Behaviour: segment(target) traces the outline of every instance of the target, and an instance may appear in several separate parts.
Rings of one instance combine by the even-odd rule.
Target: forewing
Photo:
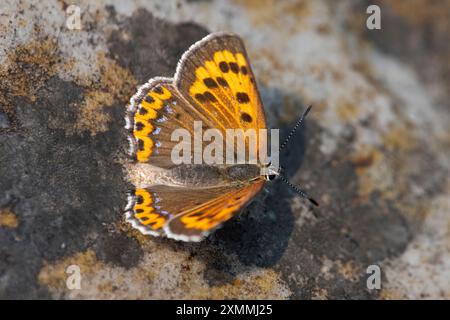
[[[266,129],[264,111],[249,60],[242,40],[236,35],[225,33],[215,33],[206,37],[192,46],[183,56],[179,63],[175,77],[175,84],[177,88],[186,99],[190,103],[206,117],[213,119],[219,124],[218,130],[232,129],[255,129],[258,139],[257,146],[259,146],[259,129]]]
[[[132,98],[128,107],[126,119],[126,128],[129,130],[130,156],[138,162],[144,162],[164,168],[169,168],[174,166],[171,155],[174,146],[180,142],[178,140],[172,141],[172,133],[177,129],[186,129],[192,138],[194,137],[194,121],[201,121],[204,127],[214,127],[218,125],[214,120],[207,118],[199,112],[196,108],[186,101],[174,86],[172,80],[168,78],[154,78],[140,88],[137,94]],[[195,151],[190,140],[192,157]],[[206,144],[202,142],[204,147]]]

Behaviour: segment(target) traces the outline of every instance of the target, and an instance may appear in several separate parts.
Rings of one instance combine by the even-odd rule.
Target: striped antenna
[[[302,190],[298,187],[290,182],[287,178],[283,176],[284,169],[280,166],[278,177],[298,194],[302,197],[309,200],[312,204],[318,207],[319,206],[318,202],[309,196],[306,192]],[[302,123],[305,118],[311,109],[313,107],[310,105],[304,112],[291,131],[283,143],[280,148],[280,150],[284,148],[295,133],[298,128]]]
[[[310,105],[304,112],[291,131],[285,140],[282,144],[280,148],[281,151],[285,146],[286,146],[288,142],[292,137],[295,133],[298,128],[306,117],[310,110],[311,110],[312,106]]]
[[[318,207],[319,207],[319,205],[317,201],[310,197],[307,193],[291,183],[285,177],[280,174],[279,177],[279,178],[295,191],[297,193],[302,197],[309,200],[312,204]]]

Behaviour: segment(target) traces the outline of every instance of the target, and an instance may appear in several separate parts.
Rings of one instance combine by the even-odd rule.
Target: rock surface
[[[71,30],[66,26],[68,1],[12,1],[2,5],[0,41],[0,298],[149,298],[336,299],[450,298],[450,185],[448,177],[450,162],[448,56],[449,11],[420,0],[404,6],[401,1],[382,1],[382,30],[367,30],[365,24],[367,3],[314,1],[236,1],[231,2],[213,1],[102,1],[97,4],[80,0],[81,30]],[[280,182],[274,183],[236,218],[202,242],[196,244],[144,237],[124,223],[125,192],[130,186],[123,173],[126,144],[123,126],[124,107],[138,85],[155,76],[172,76],[181,53],[211,31],[233,30],[244,38],[259,85],[270,126],[287,133],[305,106],[312,104],[315,108],[281,160],[291,180],[311,192],[322,206],[312,209]],[[382,271],[382,290],[367,289],[367,266],[376,264]],[[81,290],[68,290],[66,268],[72,264],[81,267]],[[439,3],[450,8],[448,0]]]

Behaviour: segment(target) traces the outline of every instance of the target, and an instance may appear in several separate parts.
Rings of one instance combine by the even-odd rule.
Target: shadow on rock
[[[223,248],[226,253],[235,254],[244,265],[253,265],[261,267],[270,267],[276,264],[284,253],[293,230],[294,219],[290,203],[290,199],[297,196],[291,189],[280,180],[267,182],[264,189],[246,209],[234,220],[226,224],[212,236],[211,242]],[[305,150],[304,135],[300,128],[298,134],[293,137],[287,149],[280,154],[281,165],[286,168],[285,174],[288,176],[295,172],[299,169]],[[282,137],[287,135],[295,123],[295,121],[289,125],[282,128],[281,133]]]
[[[206,267],[204,277],[212,286],[231,282],[238,274],[253,266],[265,268],[274,267],[279,264],[288,247],[295,227],[295,218],[291,203],[293,198],[299,196],[280,180],[276,180],[266,183],[263,190],[246,208],[233,219],[225,223],[223,227],[198,244],[176,244],[177,249],[188,250],[199,258],[205,261]],[[305,152],[305,128],[301,127],[292,138],[288,146],[280,155],[280,163],[285,169],[284,174],[288,177],[299,171]],[[292,129],[298,119],[294,119],[290,124],[281,126],[280,141],[284,139]],[[242,267],[233,268],[234,258],[238,260]],[[296,110],[301,110],[301,106],[297,106]],[[306,208],[310,205],[305,201]]]

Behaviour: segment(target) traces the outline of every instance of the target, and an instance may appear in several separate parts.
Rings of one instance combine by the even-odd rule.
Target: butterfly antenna
[[[285,140],[282,144],[280,148],[281,151],[285,146],[286,146],[288,142],[292,137],[295,133],[298,128],[306,117],[310,110],[311,110],[312,106],[310,105],[304,112],[291,131]]]
[[[319,205],[317,201],[310,197],[307,193],[291,183],[282,175],[280,173],[279,178],[289,186],[302,197],[307,199],[314,205],[318,207]]]

